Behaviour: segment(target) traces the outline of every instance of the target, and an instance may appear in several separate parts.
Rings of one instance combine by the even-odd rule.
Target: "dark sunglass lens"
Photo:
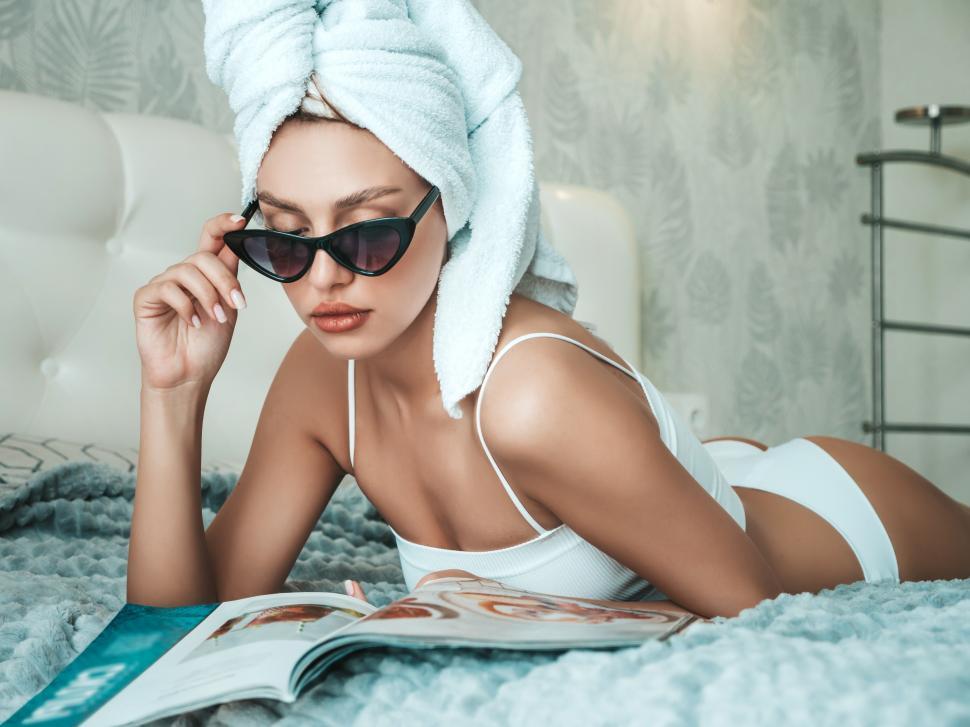
[[[253,261],[263,269],[282,277],[290,277],[300,272],[306,264],[309,256],[309,249],[306,245],[296,241],[270,236],[255,235],[246,238],[244,245],[246,251]]]
[[[381,269],[391,260],[398,251],[401,241],[399,233],[394,227],[382,225],[359,228],[347,232],[334,241],[334,251],[351,264],[363,270],[374,271]]]

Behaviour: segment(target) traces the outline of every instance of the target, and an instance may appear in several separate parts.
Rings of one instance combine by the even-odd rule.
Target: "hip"
[[[864,572],[856,554],[845,537],[856,529],[868,527],[865,522],[852,523],[838,522],[833,516],[842,501],[859,496],[856,486],[836,461],[811,442],[797,438],[784,444],[764,449],[751,444],[716,444],[721,456],[715,457],[745,509],[746,532],[778,575],[787,593],[813,592],[864,579]],[[821,492],[827,492],[825,502],[819,498]]]

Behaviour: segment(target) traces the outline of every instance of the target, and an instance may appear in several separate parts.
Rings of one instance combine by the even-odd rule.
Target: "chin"
[[[382,337],[375,333],[371,327],[374,322],[371,318],[375,313],[371,311],[368,316],[368,320],[362,325],[353,329],[336,332],[322,330],[316,323],[313,317],[308,320],[307,328],[312,336],[332,355],[344,359],[362,359],[372,355],[386,345],[382,341]]]

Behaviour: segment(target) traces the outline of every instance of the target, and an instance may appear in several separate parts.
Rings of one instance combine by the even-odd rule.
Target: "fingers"
[[[362,588],[358,582],[354,580],[345,580],[344,584],[347,595],[366,601],[367,599],[365,594]]]
[[[185,260],[168,268],[163,275],[170,279],[174,279],[195,297],[210,318],[220,323],[228,321],[227,308],[240,309],[247,305],[237,278],[218,257],[208,252],[197,252]]]
[[[227,318],[226,309],[230,308],[239,309],[239,304],[232,294],[233,291],[240,290],[238,282],[233,274],[211,254],[198,253],[177,267],[189,285],[196,284],[191,289],[194,295],[198,291],[206,297],[195,296],[203,303],[209,315],[219,322],[225,322]]]
[[[200,328],[201,321],[196,314],[196,309],[212,320],[221,323],[229,322],[231,310],[245,308],[246,302],[237,278],[217,256],[210,252],[200,251],[169,267],[136,293],[135,302],[136,311],[143,303],[151,304],[152,299],[166,303],[188,324]]]
[[[198,317],[192,300],[175,280],[167,279],[158,282],[155,286],[155,297],[169,306],[181,318],[189,325],[201,328],[201,322]],[[140,301],[136,295],[135,304],[137,309]]]
[[[223,237],[227,231],[242,229],[246,226],[246,219],[233,213],[226,212],[206,220],[203,226],[198,245],[198,251],[210,253],[218,257],[233,275],[237,275],[239,259],[225,243]]]
[[[176,283],[193,296],[201,308],[210,319],[220,323],[227,321],[228,317],[223,306],[218,292],[206,276],[194,265],[190,263],[180,263],[170,268],[167,284]]]
[[[432,571],[424,575],[417,583],[415,589],[430,581],[446,577],[465,577],[473,579],[480,577],[467,571],[459,569],[445,569],[447,570]]]
[[[230,310],[246,308],[245,297],[237,278],[239,259],[225,243],[223,236],[227,231],[244,228],[246,219],[230,212],[212,217],[204,223],[197,251],[182,261],[171,266],[136,291],[133,302],[135,317],[150,317],[165,314],[169,308],[188,324],[200,328],[202,322],[199,313],[220,323],[231,321]]]

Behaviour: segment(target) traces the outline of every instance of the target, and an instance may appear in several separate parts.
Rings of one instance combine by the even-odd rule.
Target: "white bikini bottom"
[[[788,498],[808,508],[824,519],[841,534],[854,553],[862,569],[866,583],[887,580],[899,583],[899,573],[895,551],[884,526],[868,499],[845,469],[826,450],[810,440],[799,437],[764,450],[754,445],[736,440],[715,440],[703,445],[712,456],[730,484],[772,492]]]

